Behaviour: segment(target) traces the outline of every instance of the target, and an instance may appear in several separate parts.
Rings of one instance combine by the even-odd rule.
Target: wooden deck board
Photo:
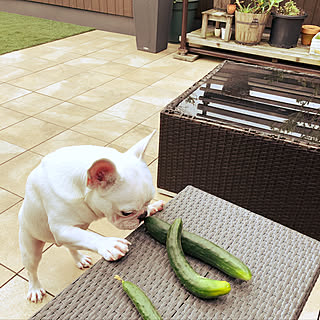
[[[219,38],[212,36],[212,30],[208,29],[208,31],[206,39],[200,37],[200,29],[187,33],[187,41],[190,46],[196,45],[197,46],[203,46],[239,52],[243,53],[284,60],[289,61],[297,62],[314,65],[320,65],[320,55],[313,55],[309,54],[309,46],[303,46],[299,43],[297,47],[289,49],[273,47],[268,44],[267,40],[267,36],[264,37],[259,45],[249,46],[238,44],[233,40],[226,42]]]

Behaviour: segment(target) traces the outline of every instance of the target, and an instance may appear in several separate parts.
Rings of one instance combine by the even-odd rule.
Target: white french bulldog
[[[128,251],[129,242],[125,239],[103,236],[86,230],[92,221],[106,217],[110,222],[120,229],[134,229],[140,225],[141,218],[163,209],[163,201],[150,204],[155,191],[149,169],[142,159],[145,150],[154,133],[143,139],[126,152],[121,153],[111,148],[95,146],[76,146],[62,148],[44,157],[38,167],[33,170],[27,180],[25,198],[19,213],[19,240],[23,263],[28,273],[29,283],[29,290],[26,298],[33,302],[41,301],[45,293],[38,279],[37,270],[42,254],[43,247],[46,242],[54,243],[58,246],[64,245],[68,248],[78,267],[82,269],[90,266],[91,258],[77,250],[88,250],[96,252],[109,261],[114,261],[124,256]]]

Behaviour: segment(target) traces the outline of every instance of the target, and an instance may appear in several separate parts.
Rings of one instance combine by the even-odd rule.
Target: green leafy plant
[[[238,8],[237,10],[241,12],[252,13],[257,13],[255,14],[262,13],[268,13],[274,8],[280,7],[279,6],[279,4],[284,0],[253,0],[246,4],[244,4],[244,1],[236,0],[236,3]]]
[[[284,15],[292,16],[296,16],[303,15],[304,13],[304,11],[298,7],[297,8],[296,2],[292,1],[288,1],[283,5],[278,7],[277,12],[278,13]]]

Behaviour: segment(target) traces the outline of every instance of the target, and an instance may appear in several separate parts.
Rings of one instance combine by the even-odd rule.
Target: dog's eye
[[[132,214],[134,212],[127,212],[121,211],[121,214],[124,216],[128,216]]]

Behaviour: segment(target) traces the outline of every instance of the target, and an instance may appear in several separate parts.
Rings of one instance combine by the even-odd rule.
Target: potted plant
[[[296,47],[300,34],[302,25],[307,15],[302,9],[297,7],[296,3],[293,1],[288,1],[283,5],[278,7],[276,11],[272,13],[273,18],[272,21],[269,43],[272,46],[284,48],[291,48]]]
[[[315,25],[302,25],[301,34],[301,43],[308,46],[310,45],[313,37],[319,32],[320,32],[320,27]]]
[[[234,13],[236,9],[236,4],[232,2],[234,1],[229,1],[231,2],[227,4],[227,13],[230,14],[234,14]]]
[[[183,0],[173,0],[173,8],[171,21],[169,33],[169,42],[178,43],[179,41],[179,37],[181,34],[182,19],[183,5]],[[199,0],[188,0],[188,4],[187,25],[187,32],[189,32],[193,30],[194,23],[196,14],[197,13],[198,5]]]
[[[274,7],[278,7],[282,0],[254,0],[243,2],[245,1],[236,0],[237,8],[235,15],[235,41],[240,44],[253,45],[257,44],[261,41],[262,35],[266,25],[269,16],[271,11]]]

